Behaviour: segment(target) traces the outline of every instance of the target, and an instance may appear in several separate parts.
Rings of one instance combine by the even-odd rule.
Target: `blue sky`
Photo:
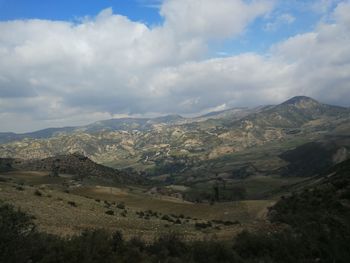
[[[104,119],[132,116],[137,117],[157,116],[173,113],[191,116],[238,106],[254,106],[279,103],[293,96],[302,95],[309,96],[326,103],[350,106],[350,0],[177,0],[59,0],[0,0],[0,131],[24,132],[49,127],[81,125]]]
[[[155,8],[157,2],[153,1],[131,0],[52,0],[0,0],[0,20],[27,19],[39,19],[62,20],[74,21],[78,18],[86,16],[95,16],[102,10],[106,8],[112,7],[115,12],[126,16],[133,20],[146,22],[150,25],[160,23],[162,20],[157,8]]]
[[[151,27],[163,23],[164,19],[159,13],[160,0],[74,0],[0,0],[0,20],[4,21],[18,19],[36,19],[59,20],[76,22],[86,16],[94,17],[102,10],[111,7],[116,14],[120,14],[129,18],[130,20],[143,22]],[[306,7],[313,1],[307,0],[294,0],[290,1],[283,1],[277,2],[276,6],[270,17],[257,18],[250,26],[239,38],[235,37],[219,43],[211,43],[212,48],[210,56],[221,55],[229,55],[252,51],[262,53],[269,49],[272,44],[291,36],[313,30],[313,29],[324,13],[320,12],[310,12],[310,8]],[[296,19],[290,24],[283,24],[271,30],[265,28],[268,22],[274,23],[275,15],[289,14]],[[336,5],[333,2],[332,6]]]

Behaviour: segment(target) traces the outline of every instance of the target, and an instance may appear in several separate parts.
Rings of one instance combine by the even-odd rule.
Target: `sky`
[[[185,116],[192,116],[233,107],[254,106],[280,103],[293,96],[303,95],[312,97],[322,102],[350,107],[350,0],[344,0],[115,0],[45,0],[0,0],[0,132],[25,132],[50,127],[73,126],[86,124],[99,120],[129,116],[136,117],[149,117],[176,113]]]

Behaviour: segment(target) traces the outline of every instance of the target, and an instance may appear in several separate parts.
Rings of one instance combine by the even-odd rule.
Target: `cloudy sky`
[[[128,116],[153,116],[176,113],[188,116],[238,106],[254,106],[277,103],[296,95],[307,95],[327,103],[350,106],[350,1],[330,0],[121,0],[56,0],[0,0],[0,131],[24,132],[49,127],[86,124],[97,120]]]

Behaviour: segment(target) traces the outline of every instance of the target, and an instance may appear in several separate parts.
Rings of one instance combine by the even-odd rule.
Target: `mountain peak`
[[[320,105],[320,103],[312,98],[305,96],[296,96],[282,103],[281,105],[289,105],[294,106],[298,108],[308,108],[318,106]]]

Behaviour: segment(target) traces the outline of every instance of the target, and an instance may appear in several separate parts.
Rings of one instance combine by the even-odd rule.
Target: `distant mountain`
[[[173,115],[168,115],[154,118],[149,120],[149,123],[162,124],[160,123],[167,124],[175,124],[180,122],[184,120],[185,118],[179,115],[175,115],[177,114]]]
[[[71,127],[53,128],[49,128],[32,132],[19,134],[13,133],[0,133],[0,144],[21,140],[26,138],[33,139],[45,139],[62,134],[70,134],[76,132],[82,132],[93,133],[103,131],[121,131],[144,130],[151,129],[153,125],[158,124],[163,124],[167,125],[176,124],[181,122],[186,119],[179,115],[167,115],[163,116],[154,118],[126,118],[112,119],[99,121],[83,126]]]
[[[250,126],[257,126],[261,128],[275,127],[284,128],[298,128],[310,121],[327,117],[334,117],[338,118],[343,117],[350,117],[350,110],[347,108],[338,106],[334,106],[320,103],[311,98],[303,96],[296,96],[278,105],[264,108],[259,112],[249,115],[239,121],[242,123],[232,123],[237,126],[245,122]]]
[[[14,142],[15,134],[3,134],[4,138],[0,146],[0,157],[7,158],[40,159],[79,152],[88,157],[95,162],[107,164],[116,167],[136,167],[140,170],[147,169],[161,173],[179,173],[201,162],[204,167],[206,161],[216,159],[269,143],[280,143],[282,148],[284,143],[292,140],[296,141],[296,147],[304,142],[316,141],[324,138],[329,135],[340,136],[346,136],[350,134],[350,109],[337,106],[322,104],[311,98],[298,96],[277,105],[264,106],[254,109],[239,108],[208,114],[198,118],[184,118],[178,115],[171,115],[155,118],[132,118],[114,119],[96,122],[82,127],[49,129],[23,135]]]
[[[0,132],[0,143],[6,143],[8,142],[22,139],[18,134],[9,132]]]
[[[212,112],[206,114],[198,117],[196,119],[204,120],[209,119],[239,119],[244,117],[252,113],[256,109],[253,109],[241,107],[242,108],[233,108],[225,110]]]
[[[15,133],[0,133],[0,143],[6,143],[8,142],[21,140],[26,138],[39,139],[49,138],[57,135],[63,133],[69,133],[73,132],[79,128],[73,127],[63,127],[61,128],[49,128],[37,131],[26,133],[17,134]]]

